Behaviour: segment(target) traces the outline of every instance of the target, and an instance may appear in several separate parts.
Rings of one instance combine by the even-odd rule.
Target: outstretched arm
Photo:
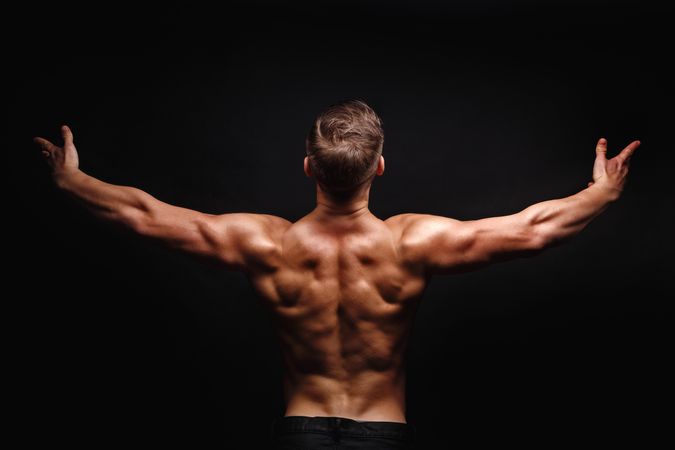
[[[445,217],[420,214],[404,214],[387,219],[400,230],[400,250],[406,260],[430,273],[449,273],[474,269],[495,262],[520,257],[533,255],[544,249],[561,243],[576,235],[594,218],[620,197],[626,181],[630,159],[640,142],[634,141],[615,157],[607,161],[607,141],[601,138],[596,147],[596,157],[593,169],[593,180],[586,189],[568,197],[541,202],[528,207],[516,214],[468,221],[461,221]]]
[[[78,154],[73,142],[72,132],[66,125],[61,128],[64,144],[62,148],[42,138],[35,138],[52,170],[52,176],[57,186],[79,201],[96,216],[106,221],[118,224],[138,234],[159,240],[171,247],[218,260],[230,269],[245,270],[252,268],[257,264],[264,264],[273,252],[277,235],[289,222],[278,217],[262,214],[235,213],[218,215],[208,214],[168,204],[137,188],[106,183],[86,174],[79,169]]]

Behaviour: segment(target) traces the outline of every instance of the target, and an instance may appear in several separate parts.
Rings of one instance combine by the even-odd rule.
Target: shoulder
[[[429,214],[406,213],[390,217],[384,221],[390,229],[402,257],[411,262],[426,263],[438,253],[445,253],[461,249],[470,243],[473,237],[472,227],[466,222],[447,217]]]
[[[219,244],[224,260],[238,268],[249,269],[256,267],[273,265],[281,253],[282,240],[285,233],[291,226],[292,222],[280,217],[268,214],[254,213],[229,213],[211,216],[208,221],[211,236]]]
[[[401,239],[414,240],[421,238],[429,238],[436,235],[457,232],[464,228],[462,225],[464,222],[447,217],[429,214],[409,213],[404,213],[389,218],[383,221],[390,229],[394,235]]]
[[[268,214],[256,213],[226,213],[228,214],[213,215],[209,217],[208,221],[212,227],[220,231],[225,231],[238,234],[266,234],[271,238],[282,233],[292,225],[291,222],[281,217]]]

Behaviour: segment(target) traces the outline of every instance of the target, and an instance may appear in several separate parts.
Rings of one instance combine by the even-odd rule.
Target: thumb
[[[61,126],[61,131],[64,142],[64,147],[69,145],[72,146],[73,144],[73,134],[69,127],[66,125]]]
[[[606,161],[607,145],[607,140],[604,138],[600,138],[597,144],[596,145],[596,159],[598,159],[601,161]]]

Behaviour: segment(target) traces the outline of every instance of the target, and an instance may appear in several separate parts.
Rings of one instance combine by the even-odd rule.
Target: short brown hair
[[[331,105],[318,115],[308,134],[306,141],[306,151],[311,169],[318,183],[326,190],[337,193],[353,190],[363,183],[374,177],[383,146],[384,136],[381,119],[363,100],[353,99]]]

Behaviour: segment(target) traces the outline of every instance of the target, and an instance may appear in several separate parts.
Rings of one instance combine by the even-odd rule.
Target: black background
[[[407,419],[418,428],[421,449],[490,441],[519,444],[642,442],[664,435],[672,396],[672,263],[672,146],[665,136],[671,127],[670,16],[665,9],[646,2],[410,2],[379,1],[294,3],[236,2],[214,6],[170,2],[27,5],[8,16],[17,27],[2,31],[7,45],[10,155],[19,161],[6,168],[8,217],[9,281],[9,348],[18,397],[15,419],[30,426],[26,439],[44,438],[80,447],[111,443],[222,445],[241,449],[264,445],[272,418],[283,414],[279,352],[268,319],[241,273],[224,272],[97,222],[53,188],[32,136],[39,135],[58,141],[61,123],[72,126],[83,171],[106,181],[139,187],[167,202],[212,213],[265,212],[295,221],[314,208],[314,185],[302,172],[304,136],[317,112],[333,102],[353,97],[365,99],[384,119],[386,174],[373,183],[370,208],[381,219],[403,212],[431,213],[466,219],[514,213],[535,202],[574,194],[590,180],[596,140],[606,136],[612,156],[633,139],[641,139],[624,196],[571,242],[534,258],[517,260],[459,276],[434,278],[420,307],[410,348]]]

